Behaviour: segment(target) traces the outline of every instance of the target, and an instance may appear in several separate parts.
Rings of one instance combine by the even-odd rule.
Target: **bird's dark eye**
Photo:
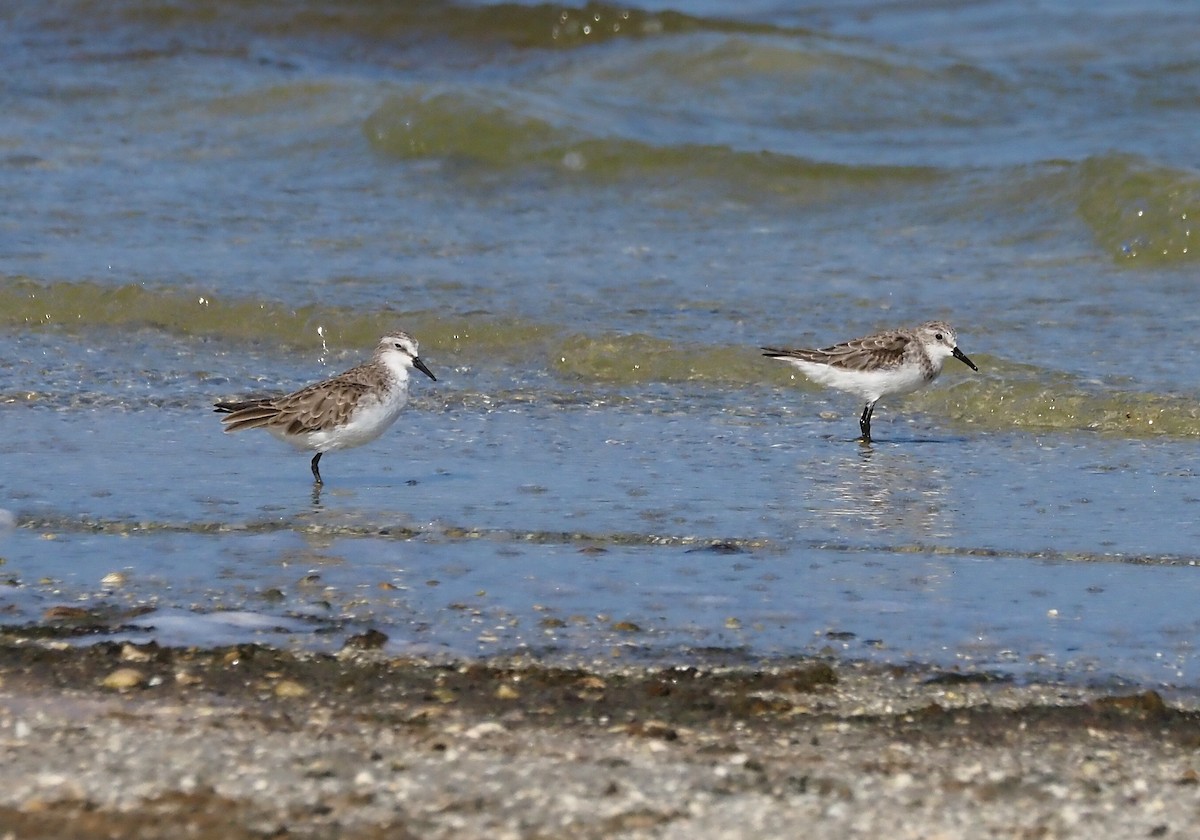
[[[935,335],[935,339],[941,341],[944,337],[942,333],[936,333]]]

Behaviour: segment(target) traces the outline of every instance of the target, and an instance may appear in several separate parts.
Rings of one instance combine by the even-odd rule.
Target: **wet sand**
[[[107,643],[81,648],[27,641],[10,635],[0,646],[0,837],[394,838],[505,837],[877,837],[1189,837],[1200,814],[1200,716],[1191,700],[1167,702],[1155,691],[1092,691],[1060,684],[1016,684],[986,675],[813,660],[664,669],[621,666],[618,661],[558,667],[513,658],[482,663],[442,663],[384,657],[369,633],[336,655],[295,655],[252,645],[199,651]]]

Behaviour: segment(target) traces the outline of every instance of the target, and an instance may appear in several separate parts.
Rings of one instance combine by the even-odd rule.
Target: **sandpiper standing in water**
[[[867,401],[860,419],[861,442],[871,443],[871,418],[876,403],[884,396],[914,392],[930,384],[938,377],[947,358],[953,356],[974,370],[979,368],[958,348],[956,333],[950,325],[942,321],[930,321],[912,329],[892,329],[820,349],[762,348],[765,356],[780,359],[793,365],[815,382],[855,394]]]
[[[310,469],[317,485],[323,484],[318,465],[324,452],[360,446],[377,438],[396,420],[407,401],[410,369],[415,368],[436,382],[436,378],[419,357],[417,341],[404,332],[397,331],[385,335],[377,346],[372,359],[339,375],[308,386],[290,395],[217,402],[214,411],[227,415],[221,418],[227,433],[263,427],[276,437],[302,450],[315,450]]]

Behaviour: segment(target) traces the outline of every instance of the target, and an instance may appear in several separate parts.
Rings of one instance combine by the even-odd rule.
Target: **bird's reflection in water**
[[[953,521],[947,506],[949,495],[947,476],[942,468],[899,447],[863,447],[827,464],[826,480],[814,482],[810,489],[810,510],[826,518],[826,524],[840,530],[900,532],[924,539],[949,537],[952,531]]]

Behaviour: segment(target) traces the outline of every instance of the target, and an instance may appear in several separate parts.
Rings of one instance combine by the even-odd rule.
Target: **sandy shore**
[[[7,838],[309,838],[680,838],[849,837],[930,838],[1187,837],[1200,821],[1200,714],[1150,692],[1109,694],[1050,684],[1020,686],[985,677],[817,661],[774,663],[760,670],[739,667],[683,668],[549,667],[528,660],[451,665],[381,657],[367,640],[337,656],[299,656],[251,646],[201,651],[110,644],[56,649],[11,640],[0,645],[0,837]]]

